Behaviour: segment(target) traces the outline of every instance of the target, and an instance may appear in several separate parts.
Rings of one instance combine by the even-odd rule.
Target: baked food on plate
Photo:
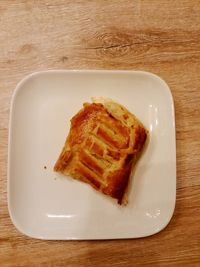
[[[123,203],[132,169],[141,153],[147,137],[147,131],[139,120],[125,108],[109,99],[100,98],[90,103],[85,103],[82,108],[71,120],[71,127],[64,146],[60,155],[54,167],[55,171],[82,181],[87,183],[97,190],[118,200],[119,205]]]

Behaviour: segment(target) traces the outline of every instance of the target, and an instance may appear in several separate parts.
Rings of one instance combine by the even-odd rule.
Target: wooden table
[[[141,266],[145,265],[160,266],[200,266],[200,137],[200,2],[196,0],[175,0],[169,1],[149,0],[108,0],[87,0],[83,1],[51,0],[0,0],[0,7],[0,266],[127,266]],[[177,155],[177,202],[174,215],[169,225],[161,232],[151,237],[134,240],[90,241],[45,241],[35,240],[24,236],[15,229],[8,214],[6,189],[7,167],[8,123],[11,96],[16,85],[26,74],[47,69],[137,69],[149,71],[161,76],[170,86],[174,98],[176,113]]]

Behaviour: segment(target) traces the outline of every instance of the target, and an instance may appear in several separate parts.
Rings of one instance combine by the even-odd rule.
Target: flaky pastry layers
[[[71,120],[71,128],[62,151],[54,167],[55,171],[82,181],[87,183],[97,190],[118,200],[119,205],[123,202],[124,197],[128,184],[132,169],[145,143],[147,136],[147,132],[144,127],[138,119],[126,109],[122,106],[110,100],[105,99],[101,99],[91,103],[85,103],[82,108]]]

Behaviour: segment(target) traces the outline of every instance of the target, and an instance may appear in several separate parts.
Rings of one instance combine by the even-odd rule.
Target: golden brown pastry
[[[147,132],[141,122],[125,108],[111,100],[106,100],[103,99],[95,101],[98,103],[86,103],[83,108],[71,119],[71,128],[63,149],[53,169],[65,175],[69,175],[74,178],[80,180],[89,184],[99,191],[105,194],[117,199],[119,204],[121,204],[128,184],[132,168],[138,157],[144,145],[147,136]]]

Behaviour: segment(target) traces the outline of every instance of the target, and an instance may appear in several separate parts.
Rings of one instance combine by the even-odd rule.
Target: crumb
[[[55,180],[57,180],[56,176],[54,179]]]
[[[44,169],[47,169],[46,165],[45,167],[44,165]]]

